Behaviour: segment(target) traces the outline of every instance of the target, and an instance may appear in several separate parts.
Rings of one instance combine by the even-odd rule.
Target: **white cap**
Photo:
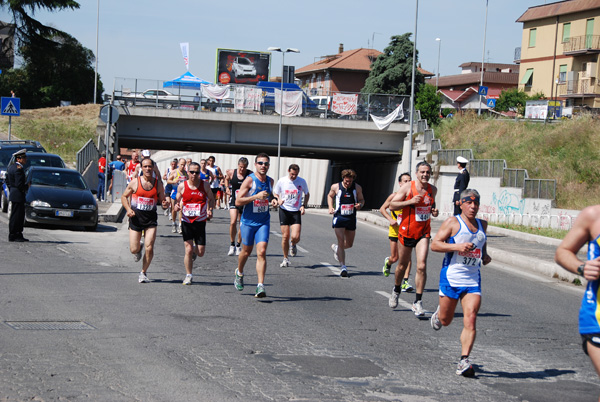
[[[142,150],[141,153],[142,157],[150,157],[150,151],[148,150]]]
[[[456,160],[457,160],[457,163],[468,163],[469,161],[465,158],[461,156],[458,156]]]

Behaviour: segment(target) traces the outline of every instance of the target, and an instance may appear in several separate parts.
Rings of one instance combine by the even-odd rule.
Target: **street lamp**
[[[439,85],[440,67],[440,63],[441,45],[441,38],[437,38],[435,39],[438,43],[438,60],[437,67],[436,86],[436,90],[437,90]]]
[[[94,87],[93,104],[96,104],[97,92],[98,70],[98,53],[99,31],[99,18],[100,4],[100,0],[97,0],[97,20],[96,39],[96,43],[95,64],[95,70]]]
[[[485,18],[484,31],[483,46],[482,57],[481,68],[480,83],[480,87],[483,86],[484,68],[485,49],[486,43],[487,22],[488,12],[488,1],[490,0],[486,0],[486,7]],[[481,101],[482,95],[479,95],[479,105],[478,114],[480,117],[481,113]]]
[[[285,53],[291,52],[296,53],[300,53],[299,49],[292,48],[288,48],[284,50],[279,47],[270,47],[266,50],[276,52],[282,52],[282,63],[281,86],[280,108],[279,115],[278,143],[277,159],[276,170],[276,178],[278,181],[279,177],[280,164],[281,144],[282,123],[283,103],[283,89],[284,77],[285,57]]]
[[[410,108],[409,129],[409,137],[408,168],[408,172],[411,172],[412,166],[412,143],[413,133],[414,113],[415,81],[416,57],[417,30],[418,16],[418,0],[416,0],[415,22],[414,35],[413,52],[411,84]]]

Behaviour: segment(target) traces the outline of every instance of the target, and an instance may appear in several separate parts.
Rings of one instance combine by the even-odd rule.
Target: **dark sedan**
[[[27,180],[30,186],[26,196],[26,222],[48,224],[64,226],[82,226],[91,231],[96,230],[98,223],[98,209],[96,199],[86,184],[81,174],[74,170],[64,168],[33,166],[28,171]]]

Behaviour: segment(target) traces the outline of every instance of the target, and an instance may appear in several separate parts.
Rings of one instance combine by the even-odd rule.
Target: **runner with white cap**
[[[454,214],[455,216],[461,214],[460,201],[460,195],[464,190],[468,188],[470,177],[469,173],[466,168],[469,161],[461,155],[456,158],[457,163],[457,167],[460,172],[457,176],[454,186],[453,202]]]

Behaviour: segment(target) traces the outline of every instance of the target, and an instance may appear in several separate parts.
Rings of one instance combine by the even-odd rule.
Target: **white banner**
[[[185,64],[187,70],[189,71],[189,43],[187,42],[183,43],[180,43],[182,54]]]
[[[201,85],[202,95],[208,98],[215,99],[224,99],[230,97],[230,86],[209,85],[205,85]]]
[[[281,90],[275,88],[275,94],[274,98],[275,104],[275,112],[282,114],[282,116],[297,116],[302,114],[302,99],[303,91],[284,91],[283,102],[284,106],[283,109],[283,113],[281,113]]]
[[[342,115],[357,115],[357,108],[358,94],[334,94],[332,104],[332,112]]]
[[[262,98],[262,90],[258,88],[253,88],[238,86],[236,86],[234,92],[234,108],[236,112],[240,112],[244,110],[249,111],[260,111],[260,107]]]
[[[384,130],[388,128],[391,123],[397,118],[402,119],[404,116],[402,108],[404,99],[401,104],[391,113],[385,117],[381,117],[375,116],[371,114],[370,115],[373,121],[380,130]]]

